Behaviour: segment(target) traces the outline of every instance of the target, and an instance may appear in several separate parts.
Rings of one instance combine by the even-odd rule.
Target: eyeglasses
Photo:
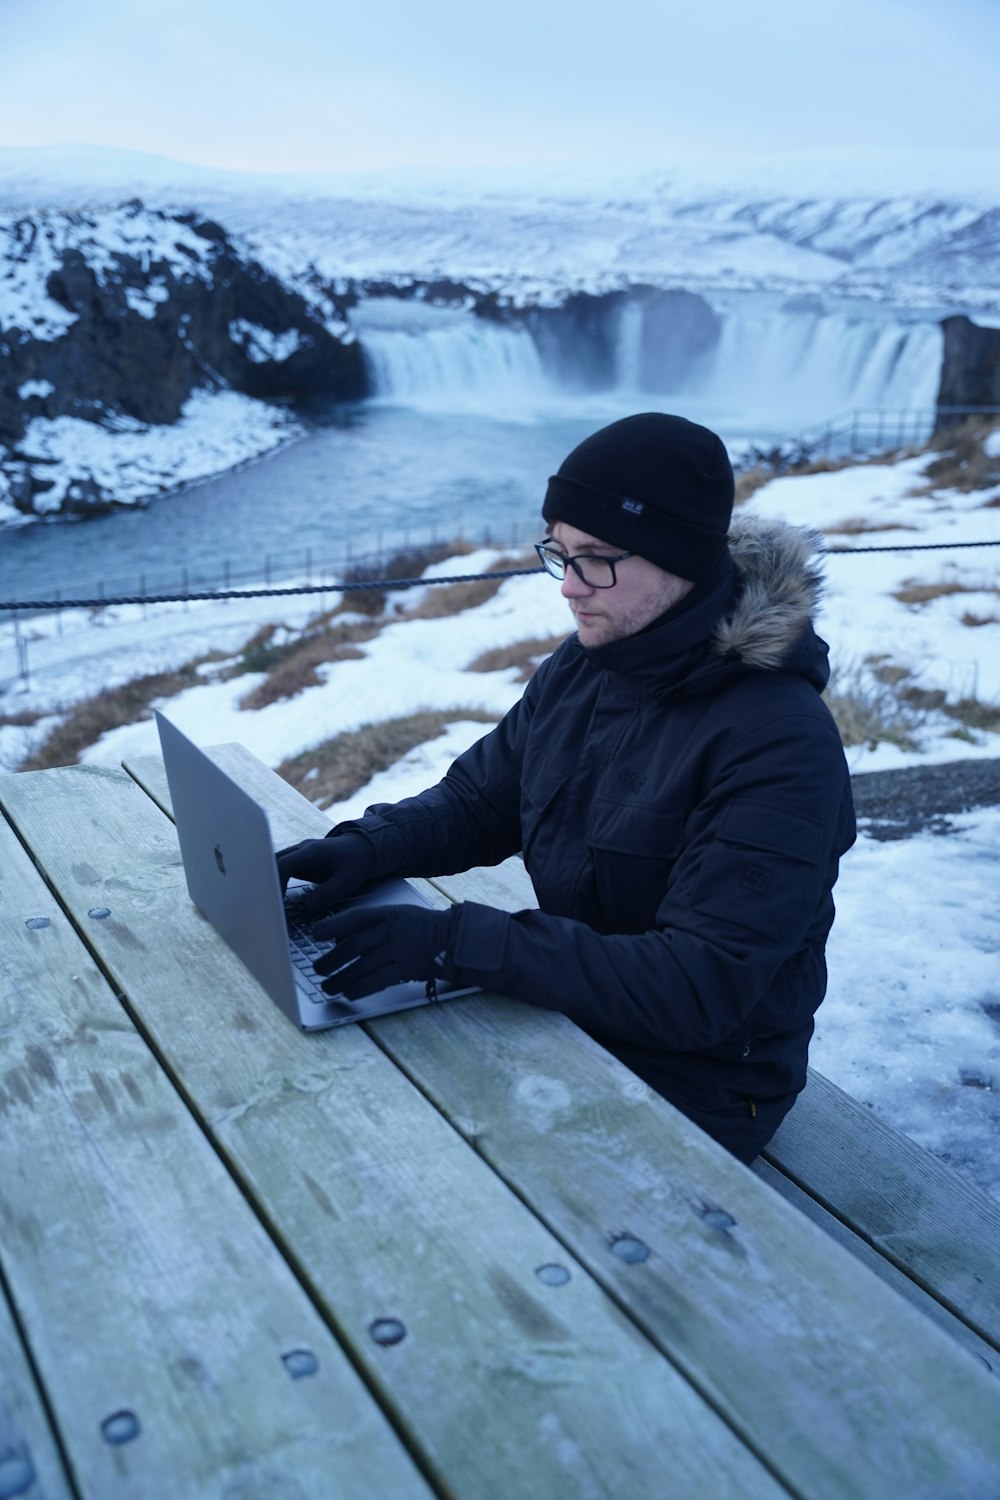
[[[617,584],[616,565],[635,555],[627,551],[611,556],[584,554],[569,556],[551,547],[545,542],[535,543],[535,549],[544,569],[554,578],[561,581],[565,578],[567,565],[571,567],[582,583],[594,589],[609,589]]]

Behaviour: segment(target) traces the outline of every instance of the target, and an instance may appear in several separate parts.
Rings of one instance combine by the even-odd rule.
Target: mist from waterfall
[[[658,321],[652,339],[643,300],[629,297],[607,315],[613,320],[606,366],[595,378],[592,347],[583,349],[588,333],[566,326],[558,371],[551,364],[551,327],[543,350],[526,326],[478,317],[470,308],[434,306],[418,299],[374,298],[361,302],[351,317],[364,351],[376,402],[418,409],[499,415],[516,420],[546,419],[558,411],[589,409],[600,419],[646,406],[673,406],[734,436],[793,433],[851,410],[880,408],[929,410],[934,405],[941,363],[942,335],[938,324],[875,308],[828,309],[819,304],[791,305],[749,296],[732,296],[714,309],[716,338],[674,343]],[[573,379],[576,368],[590,370],[586,383]]]
[[[724,312],[719,343],[690,374],[680,394],[751,426],[759,420],[772,427],[798,427],[826,420],[852,410],[884,408],[894,410],[933,409],[940,375],[943,335],[937,323],[906,321],[883,315],[865,317],[855,312],[784,309],[780,311],[738,305]]]
[[[376,400],[442,411],[482,412],[536,405],[550,393],[541,360],[531,335],[525,329],[493,323],[462,309],[440,307],[415,299],[380,298],[361,303],[351,319],[360,338]]]

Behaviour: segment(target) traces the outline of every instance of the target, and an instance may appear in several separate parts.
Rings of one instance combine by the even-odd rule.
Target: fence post
[[[15,643],[19,674],[23,681],[26,688],[30,688],[30,678],[28,662],[28,651],[27,640],[23,638],[20,630],[19,613],[15,609],[14,614],[14,623]]]

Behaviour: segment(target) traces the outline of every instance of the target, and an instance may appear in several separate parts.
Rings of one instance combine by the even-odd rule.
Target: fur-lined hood
[[[828,650],[812,629],[811,616],[822,594],[822,577],[817,559],[823,543],[817,533],[782,521],[756,516],[738,517],[731,526],[728,551],[716,570],[675,609],[634,636],[592,650],[575,644],[594,665],[647,681],[655,695],[664,699],[679,691],[697,695],[714,692],[726,682],[752,671],[786,671],[806,678],[821,692],[829,678]]]
[[[733,520],[728,541],[738,580],[738,596],[732,612],[719,624],[715,634],[716,647],[723,657],[736,653],[745,666],[772,671],[782,667],[801,640],[822,596],[824,582],[818,559],[823,545],[821,535],[811,529],[760,516],[739,516]]]

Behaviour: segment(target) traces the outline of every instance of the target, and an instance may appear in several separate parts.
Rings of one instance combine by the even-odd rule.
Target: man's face
[[[611,588],[595,589],[584,583],[572,568],[568,568],[560,589],[574,615],[580,642],[587,647],[600,647],[636,634],[681,600],[694,586],[692,582],[667,572],[645,558],[633,556],[615,565],[617,583]],[[608,544],[563,522],[557,522],[549,529],[553,546],[568,556],[585,555],[612,557],[620,555],[622,548]]]

